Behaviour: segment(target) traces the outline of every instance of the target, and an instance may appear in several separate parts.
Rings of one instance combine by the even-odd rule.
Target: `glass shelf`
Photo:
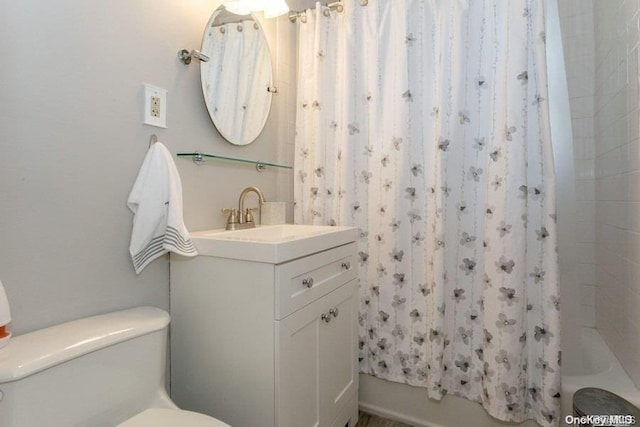
[[[209,158],[247,164],[253,164],[260,173],[267,167],[273,167],[287,169],[292,169],[292,166],[268,162],[251,160],[231,157],[214,154],[206,153],[194,152],[192,153],[177,153],[176,155],[179,157],[192,157],[193,161],[198,165],[202,163],[206,159],[204,158]]]

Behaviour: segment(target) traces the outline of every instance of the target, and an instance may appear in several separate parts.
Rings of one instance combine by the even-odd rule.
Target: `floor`
[[[412,427],[403,423],[393,421],[363,412],[360,412],[359,416],[359,420],[355,427]]]

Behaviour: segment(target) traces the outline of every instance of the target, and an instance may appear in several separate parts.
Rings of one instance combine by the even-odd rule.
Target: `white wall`
[[[640,7],[637,1],[625,0],[594,0],[595,48],[595,121],[596,219],[595,223],[597,272],[595,294],[596,326],[637,386],[640,386],[640,148],[638,78],[638,51]]]
[[[12,306],[14,332],[21,333],[79,317],[144,304],[168,309],[169,277],[166,257],[153,262],[140,276],[135,276],[127,253],[132,219],[125,202],[145,153],[150,135],[155,132],[172,153],[196,149],[268,161],[291,158],[292,127],[281,124],[292,120],[291,113],[277,111],[291,96],[293,72],[282,73],[288,67],[277,66],[276,86],[280,89],[267,128],[253,145],[238,148],[223,141],[209,119],[201,95],[198,65],[185,66],[175,57],[180,48],[198,48],[207,20],[220,1],[198,0],[177,1],[155,0],[86,2],[78,0],[42,1],[31,0],[0,2],[0,208],[0,274]],[[212,161],[198,168],[189,159],[175,159],[183,182],[186,224],[192,230],[224,226],[220,208],[235,206],[240,190],[247,185],[259,185],[269,200],[289,200],[290,172],[258,174],[252,167]],[[142,83],[149,83],[168,89],[168,130],[142,125]],[[285,17],[264,24],[275,56],[289,65],[291,25]],[[276,40],[285,44],[282,49],[275,49]]]

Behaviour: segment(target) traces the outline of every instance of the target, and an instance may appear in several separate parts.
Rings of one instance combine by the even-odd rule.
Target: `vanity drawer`
[[[276,290],[275,311],[275,319],[280,320],[297,310],[336,289],[356,277],[357,273],[357,265],[355,257],[356,251],[356,243],[351,243],[279,265],[275,266],[275,286]]]

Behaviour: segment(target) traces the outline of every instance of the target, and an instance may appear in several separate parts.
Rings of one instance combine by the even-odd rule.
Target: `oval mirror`
[[[247,145],[254,141],[263,130],[270,111],[272,94],[269,90],[272,85],[272,62],[266,37],[259,23],[252,14],[246,15],[237,15],[220,6],[212,15],[204,32],[201,51],[211,59],[207,62],[201,62],[201,79],[204,98],[210,116],[216,128],[225,139],[234,145]]]

